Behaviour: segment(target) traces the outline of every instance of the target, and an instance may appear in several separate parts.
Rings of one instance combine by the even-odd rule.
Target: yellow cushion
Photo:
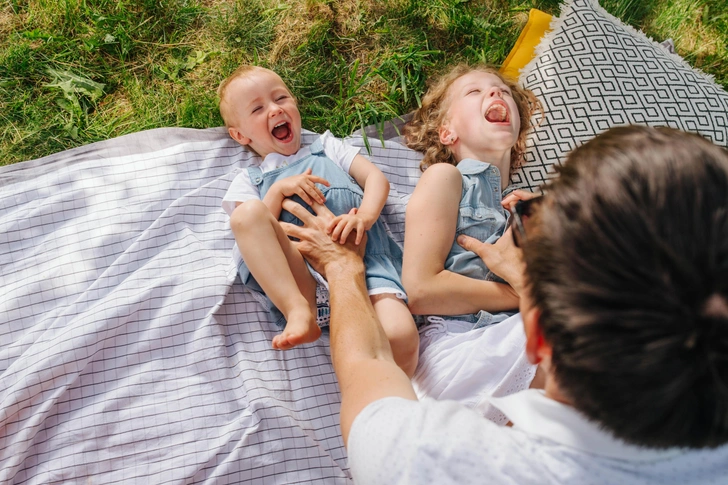
[[[500,71],[503,75],[511,78],[516,81],[519,76],[519,70],[524,67],[532,60],[535,55],[535,50],[544,35],[549,29],[552,16],[536,9],[531,9],[529,13],[529,18],[513,48],[502,65]]]

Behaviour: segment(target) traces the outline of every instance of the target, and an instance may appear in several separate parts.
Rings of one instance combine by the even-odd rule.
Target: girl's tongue
[[[289,137],[290,133],[290,127],[287,122],[275,127],[272,131],[272,135],[279,140],[283,140]]]
[[[487,121],[492,122],[503,122],[507,121],[507,109],[503,105],[499,104],[493,104],[487,111],[485,117]]]

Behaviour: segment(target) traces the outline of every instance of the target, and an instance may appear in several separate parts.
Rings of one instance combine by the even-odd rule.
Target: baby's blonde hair
[[[436,163],[448,163],[454,165],[458,163],[450,147],[442,144],[440,140],[439,130],[445,121],[449,106],[447,95],[450,87],[457,79],[471,72],[478,71],[495,75],[509,87],[518,108],[520,119],[520,130],[518,138],[511,152],[511,173],[519,167],[525,153],[526,135],[530,126],[530,119],[532,114],[539,110],[543,116],[543,109],[540,102],[531,91],[523,88],[513,81],[505,77],[493,67],[481,64],[477,65],[459,64],[448,72],[436,79],[422,99],[421,107],[415,111],[413,118],[404,128],[404,135],[407,146],[424,154],[423,159],[420,164],[421,171]]]
[[[269,72],[278,75],[273,71],[259,66],[251,65],[242,65],[221,82],[217,90],[219,101],[219,109],[226,127],[230,126],[229,120],[231,115],[226,97],[227,89],[232,81],[238,78],[245,78],[256,72]]]

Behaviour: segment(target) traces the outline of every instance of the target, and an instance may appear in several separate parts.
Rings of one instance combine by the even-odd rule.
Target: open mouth
[[[275,125],[271,133],[278,140],[284,142],[290,142],[293,138],[293,134],[290,123],[284,121]]]
[[[498,101],[494,101],[488,108],[485,114],[485,118],[488,122],[497,123],[510,122],[509,115],[507,106],[504,102]]]

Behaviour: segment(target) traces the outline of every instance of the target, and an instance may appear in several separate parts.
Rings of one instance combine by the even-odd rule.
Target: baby
[[[280,208],[284,199],[290,197],[307,204],[315,202],[326,205],[336,216],[328,228],[332,238],[343,244],[351,234],[358,245],[367,231],[365,262],[367,286],[373,306],[389,340],[397,364],[411,377],[416,366],[419,340],[415,324],[406,304],[406,297],[400,278],[402,253],[396,243],[389,237],[379,216],[389,194],[389,184],[383,173],[353,147],[334,137],[327,131],[309,147],[301,148],[301,120],[296,100],[280,77],[271,70],[253,66],[242,66],[222,82],[219,89],[220,110],[231,137],[260,155],[260,162],[237,175],[223,199],[223,206],[231,218],[231,227],[244,262],[238,268],[242,281],[252,289],[263,290],[274,306],[270,308],[275,317],[278,309],[282,314],[276,323],[286,328],[272,340],[273,348],[284,350],[318,339],[321,332],[316,322],[316,281],[304,259],[282,230],[278,220],[301,224],[296,218]]]

